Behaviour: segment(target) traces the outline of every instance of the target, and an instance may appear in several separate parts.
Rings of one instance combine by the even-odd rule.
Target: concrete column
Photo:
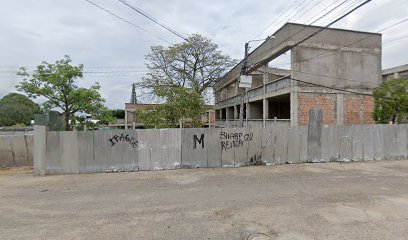
[[[336,124],[341,126],[342,125],[344,124],[344,94],[338,94],[340,93],[336,94]]]
[[[298,100],[298,87],[292,87],[292,89],[290,95],[290,126],[298,126],[298,117],[299,113]]]
[[[268,80],[268,75],[266,71],[268,66],[266,65],[264,66],[263,83],[263,126],[265,129],[266,125],[266,120],[268,117],[268,102],[266,98],[265,100],[266,88],[266,84]]]
[[[239,118],[238,113],[238,106],[236,105],[234,105],[234,119],[238,119]]]
[[[399,73],[397,72],[395,72],[393,77],[396,79],[400,78],[399,77]]]
[[[226,125],[229,129],[230,125],[230,123],[229,120],[230,118],[228,108],[227,106],[225,109],[225,119]]]
[[[46,126],[35,125],[34,128],[34,157],[34,175],[37,176],[44,176],[46,172],[45,171],[46,151],[46,141],[47,131]]]
[[[127,123],[128,123],[127,110],[125,110],[125,129],[127,129],[128,128]]]
[[[264,125],[263,123],[264,129],[266,126],[266,121],[268,118],[269,107],[269,103],[268,99],[264,98],[263,101],[263,121]]]
[[[227,120],[229,120],[231,117],[229,113],[229,111],[228,107],[226,108],[225,109],[225,115],[226,113],[225,118]]]
[[[250,104],[248,101],[246,104],[246,117],[245,121],[246,123],[246,127],[248,127],[248,121],[250,117]]]

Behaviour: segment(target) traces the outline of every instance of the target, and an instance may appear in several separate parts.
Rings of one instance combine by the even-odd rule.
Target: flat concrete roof
[[[392,74],[397,72],[401,72],[408,71],[408,64],[404,64],[404,65],[397,66],[395,67],[389,68],[382,70],[382,75],[387,75]]]
[[[301,41],[306,37],[315,32],[315,29],[324,29],[324,26],[308,25],[293,23],[287,23],[272,34],[276,38],[268,38],[261,44],[251,52],[248,54],[248,58],[255,62],[255,66],[250,66],[249,73],[260,67],[258,66],[276,58],[294,47],[297,42]],[[238,77],[240,73],[244,59],[228,71],[217,83],[216,91],[225,86]],[[377,33],[335,28],[326,28],[327,31],[331,31],[332,33],[341,32],[352,34],[353,32],[357,35],[364,35],[381,37],[381,34]],[[321,42],[322,38],[325,44],[336,44],[338,40],[335,35],[329,42],[326,31],[326,35],[322,33],[310,38],[314,40],[309,39],[305,42]],[[381,45],[381,40],[379,43],[375,42],[373,46]],[[359,40],[359,44],[367,45]],[[298,28],[302,28],[301,32]]]

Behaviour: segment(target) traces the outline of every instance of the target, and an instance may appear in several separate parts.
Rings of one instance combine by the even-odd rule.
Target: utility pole
[[[241,71],[241,76],[247,76],[249,71],[248,62],[249,49],[250,49],[249,43],[254,42],[262,41],[266,41],[270,39],[271,38],[276,38],[273,36],[268,36],[267,38],[263,39],[251,40],[245,43],[245,48],[244,59]],[[239,119],[239,127],[243,127],[244,117],[244,102],[245,96],[247,92],[247,89],[251,87],[252,86],[245,86],[245,91],[242,92],[241,97],[241,101]],[[248,103],[248,95],[247,97],[247,105]],[[249,84],[252,84],[252,79],[250,81],[251,83]],[[248,116],[246,116],[246,119],[248,119]]]
[[[245,43],[245,49],[243,65],[241,71],[241,75],[247,75],[248,69],[248,64],[247,60],[249,48],[249,42]],[[239,119],[239,126],[242,127],[243,127],[244,113],[244,101],[246,90],[246,88],[245,87],[245,91],[242,92],[241,97],[241,101]],[[247,115],[246,117],[248,117]]]

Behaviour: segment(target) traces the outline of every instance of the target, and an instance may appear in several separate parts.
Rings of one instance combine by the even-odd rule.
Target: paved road
[[[207,169],[148,172],[33,177],[31,172],[23,169],[0,170],[0,239],[268,239],[408,239],[408,160],[355,163],[338,163],[248,167],[233,169]]]

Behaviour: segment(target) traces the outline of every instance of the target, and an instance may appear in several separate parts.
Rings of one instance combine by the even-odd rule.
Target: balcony
[[[290,125],[290,119],[266,119],[265,122],[265,127],[268,128],[277,126],[280,127],[289,127]],[[216,120],[216,127],[220,127],[224,128],[228,127],[232,128],[239,127],[239,122],[238,118],[233,120]],[[244,120],[244,127],[255,128],[263,128],[263,120],[261,119],[252,119],[250,120]]]
[[[282,89],[291,87],[291,78],[286,76],[286,77],[281,78],[269,83],[265,84],[265,93],[275,92]],[[216,103],[217,107],[222,107],[234,105],[238,105],[242,100],[240,95],[236,95],[236,96],[220,101]],[[256,88],[248,90],[246,94],[249,99],[264,95],[264,91],[263,86],[261,86]],[[244,100],[245,102],[246,100],[246,96]]]

